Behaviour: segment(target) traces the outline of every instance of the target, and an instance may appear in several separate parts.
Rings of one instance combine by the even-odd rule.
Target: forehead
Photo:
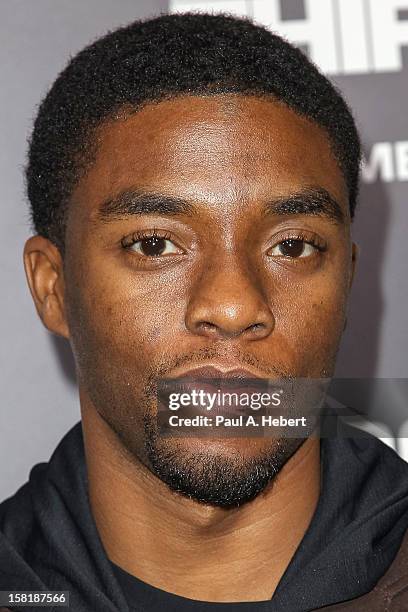
[[[301,117],[284,105],[272,99],[238,95],[218,95],[205,97],[188,96],[151,104],[125,117],[104,124],[97,133],[95,159],[88,173],[81,180],[76,191],[80,201],[92,209],[97,208],[98,203],[130,187],[159,190],[185,198],[207,203],[262,199],[283,195],[310,185],[323,187],[347,207],[347,192],[344,179],[325,132],[313,122]]]

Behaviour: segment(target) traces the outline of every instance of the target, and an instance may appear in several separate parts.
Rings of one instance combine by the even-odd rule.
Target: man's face
[[[99,130],[94,163],[78,184],[71,201],[68,220],[64,269],[66,318],[77,367],[82,400],[98,412],[120,437],[126,449],[170,486],[200,500],[224,506],[242,503],[259,493],[302,442],[298,440],[275,440],[271,438],[201,439],[172,439],[158,437],[155,421],[157,379],[179,376],[197,366],[213,365],[222,369],[245,368],[255,376],[270,378],[279,376],[318,377],[331,376],[345,320],[346,302],[352,275],[352,250],[347,192],[344,179],[324,131],[273,100],[252,97],[220,95],[211,97],[184,97],[149,105],[138,112],[105,125]]]

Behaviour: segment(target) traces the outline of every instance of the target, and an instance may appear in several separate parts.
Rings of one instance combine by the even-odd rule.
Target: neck
[[[262,601],[270,599],[309,525],[318,501],[320,486],[320,447],[318,438],[308,438],[286,463],[270,487],[252,501],[234,509],[223,509],[199,503],[172,491],[141,463],[127,457],[118,438],[93,408],[82,409],[82,416],[91,508],[99,534],[108,557],[130,574],[157,588],[191,599],[218,602]]]

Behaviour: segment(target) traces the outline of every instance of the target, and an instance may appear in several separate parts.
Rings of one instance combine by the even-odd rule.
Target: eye
[[[140,253],[145,256],[159,256],[166,255],[174,253],[179,253],[180,251],[174,244],[171,240],[163,238],[157,237],[149,237],[151,238],[146,238],[136,241],[130,248],[135,251]]]
[[[155,232],[148,234],[134,234],[131,236],[122,240],[122,246],[128,250],[133,251],[145,257],[158,257],[182,253],[183,251],[171,240],[167,234],[160,234]]]
[[[274,256],[281,256],[293,258],[305,258],[311,256],[317,251],[322,250],[319,245],[301,238],[285,239],[277,244],[269,250],[268,254]]]

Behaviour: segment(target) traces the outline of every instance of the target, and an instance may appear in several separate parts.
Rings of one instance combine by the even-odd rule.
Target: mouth
[[[265,389],[267,385],[267,381],[257,374],[245,368],[222,369],[212,365],[208,365],[189,369],[181,372],[169,380],[170,384],[174,384],[179,391],[190,392],[195,389],[200,389],[209,393],[213,393],[220,389],[227,391],[232,390],[249,393],[259,391],[260,388]]]
[[[208,365],[191,368],[183,371],[179,371],[171,377],[167,377],[162,381],[161,390],[161,396],[164,401],[164,406],[170,393],[188,394],[201,393],[218,397],[219,393],[236,394],[240,395],[245,394],[249,396],[253,394],[267,391],[269,380],[261,377],[259,374],[244,368],[221,369],[213,365]],[[232,403],[227,406],[219,406],[214,410],[229,413],[245,413],[248,409]],[[205,407],[199,406],[195,409],[200,413],[206,411]]]

